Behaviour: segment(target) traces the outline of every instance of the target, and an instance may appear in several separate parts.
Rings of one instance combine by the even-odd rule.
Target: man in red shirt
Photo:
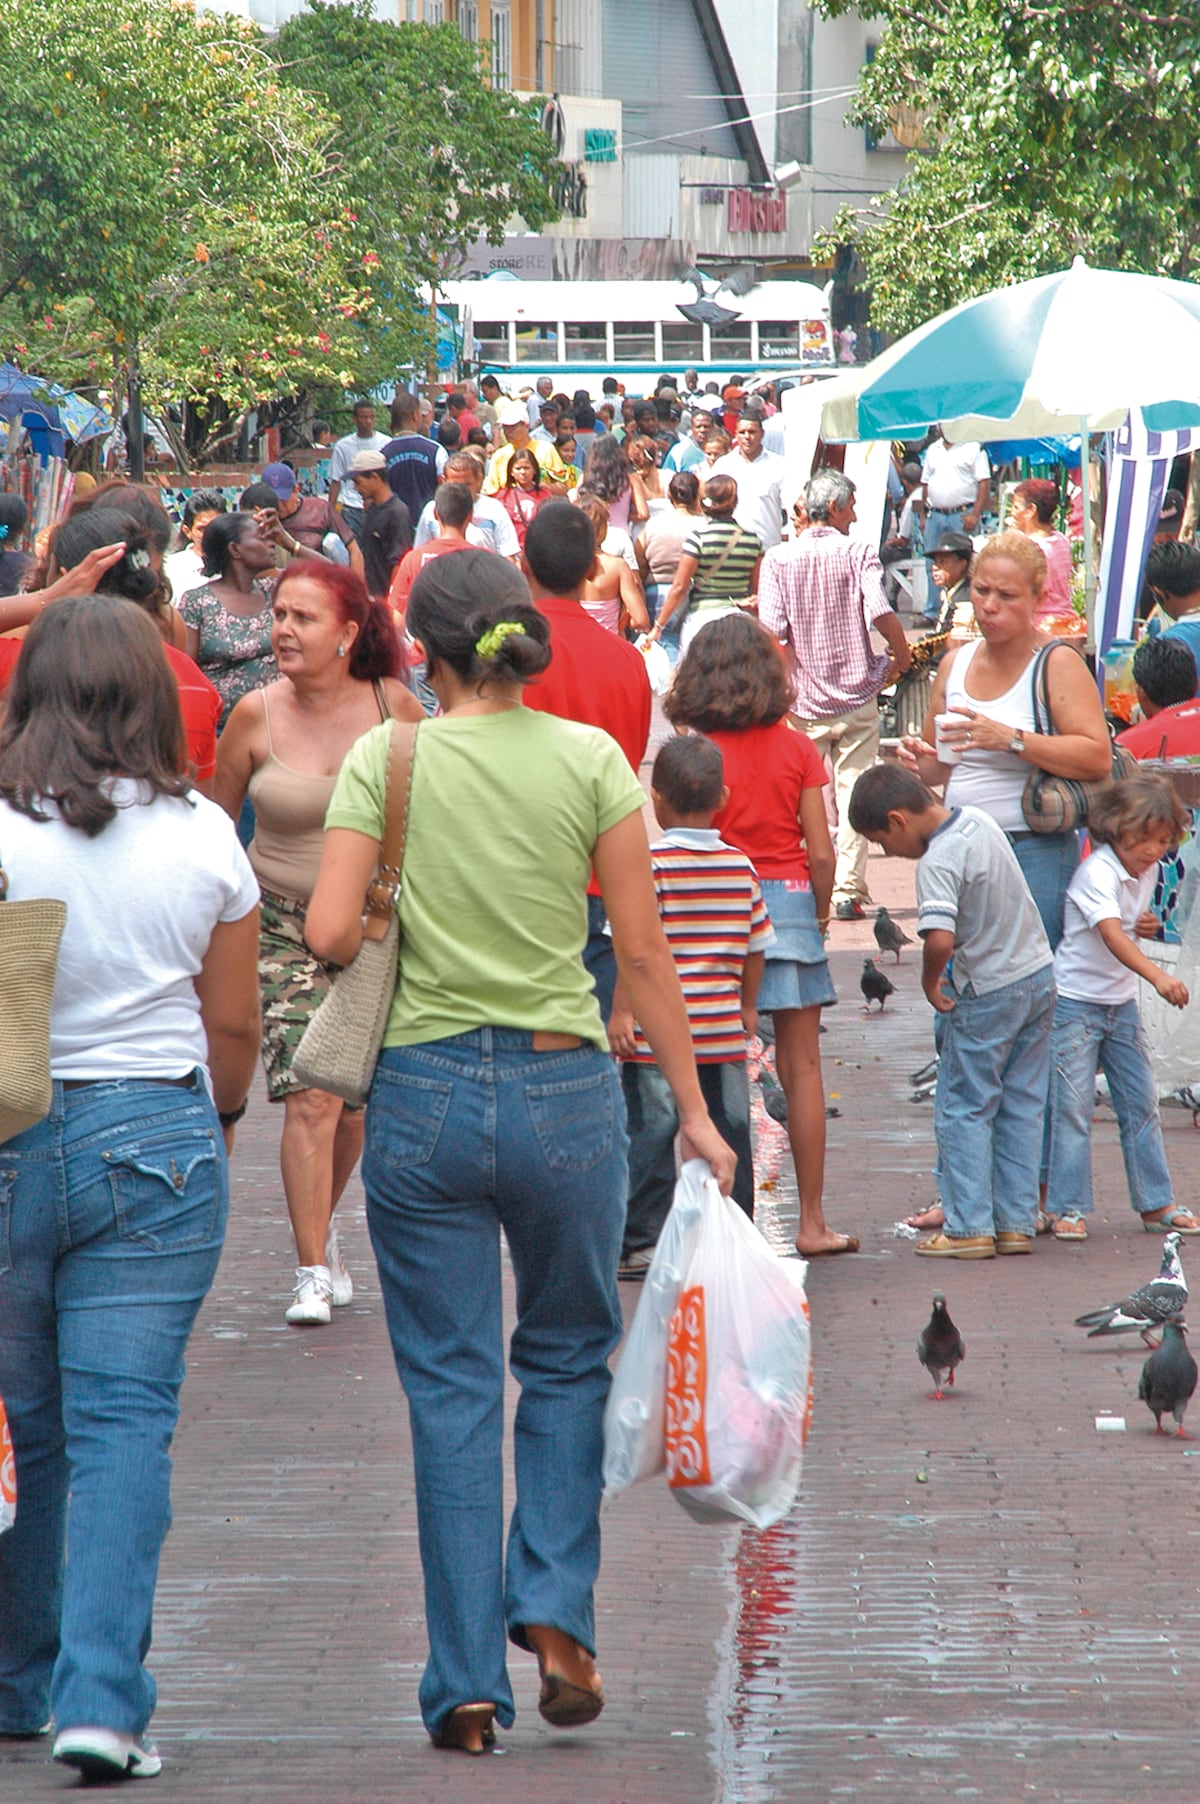
[[[1197,667],[1192,651],[1183,640],[1169,633],[1145,638],[1137,645],[1132,662],[1132,672],[1143,721],[1118,735],[1117,744],[1139,759],[1182,758],[1200,756],[1200,700],[1197,696]]]
[[[617,741],[635,773],[640,769],[650,731],[651,692],[644,658],[634,646],[601,626],[582,609],[582,589],[597,566],[595,534],[588,516],[569,502],[549,501],[528,525],[522,560],[534,603],[550,622],[552,659],[549,669],[524,689],[524,705],[605,730]],[[617,970],[610,937],[605,932],[605,912],[594,876],[587,892],[589,936],[583,959],[594,980],[604,1022],[611,1013]]]
[[[444,483],[437,489],[434,499],[434,515],[438,525],[438,537],[410,550],[397,564],[387,596],[388,606],[400,617],[405,613],[412,585],[423,565],[437,556],[472,548],[466,534],[466,527],[470,521],[474,503],[471,490],[464,483]]]

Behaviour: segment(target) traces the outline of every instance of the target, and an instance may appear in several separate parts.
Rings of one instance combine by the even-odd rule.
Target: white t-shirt
[[[115,792],[121,804],[114,820],[93,839],[53,817],[37,823],[0,800],[0,860],[9,880],[9,900],[57,897],[68,905],[51,1010],[51,1073],[57,1079],[180,1077],[207,1063],[207,1043],[194,984],[216,924],[243,919],[259,902],[259,888],[229,817],[215,803],[194,794],[188,799],[159,796],[139,805],[134,781],[121,778]]]
[[[611,525],[601,545],[601,550],[606,554],[622,558],[634,574],[639,574],[636,554],[631,536],[625,528]]]
[[[391,442],[391,436],[377,431],[365,439],[353,433],[336,441],[331,455],[329,467],[329,481],[340,483],[338,502],[343,510],[362,511],[364,503],[349,475],[350,462],[357,453],[368,450],[381,451]]]
[[[1101,921],[1116,920],[1131,938],[1137,919],[1147,908],[1156,877],[1156,866],[1138,878],[1128,873],[1112,846],[1100,846],[1081,865],[1070,882],[1066,896],[1063,937],[1055,953],[1055,980],[1059,995],[1108,1007],[1136,999],[1138,976],[1113,956],[1097,930]]]
[[[974,505],[979,482],[990,479],[990,465],[986,454],[979,443],[950,444],[939,439],[925,451],[922,461],[922,474],[928,506],[935,511],[952,513],[971,509]]]
[[[746,459],[738,449],[724,455],[716,461],[708,475],[724,474],[733,478],[738,486],[738,502],[733,517],[744,529],[756,533],[767,550],[782,542],[782,519],[781,486],[787,468],[783,458],[763,449],[754,460]]]
[[[190,590],[204,585],[208,579],[203,574],[202,559],[194,547],[189,543],[179,551],[169,555],[163,560],[163,570],[170,584],[173,601],[177,602]]]
[[[491,497],[480,495],[475,501],[471,520],[466,528],[466,538],[471,545],[494,552],[504,557],[517,558],[520,547],[514,524],[504,507]],[[413,548],[419,548],[437,537],[438,527],[434,512],[434,503],[430,500],[422,510],[415,531]]]

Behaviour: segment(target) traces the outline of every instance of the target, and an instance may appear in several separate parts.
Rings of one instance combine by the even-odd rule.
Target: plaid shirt
[[[888,655],[874,652],[867,630],[872,622],[892,611],[884,595],[882,566],[875,550],[866,541],[852,540],[827,525],[813,525],[797,539],[769,550],[763,558],[758,589],[758,608],[761,625],[790,647],[797,690],[796,713],[803,720],[825,720],[854,712],[880,693],[889,665]]]

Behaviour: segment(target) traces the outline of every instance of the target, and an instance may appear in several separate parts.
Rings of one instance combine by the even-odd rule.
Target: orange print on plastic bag
[[[704,1288],[699,1286],[683,1291],[669,1324],[665,1440],[668,1485],[674,1489],[711,1483],[705,1420],[707,1373]]]
[[[14,1453],[3,1402],[0,1399],[0,1533],[15,1521],[16,1502],[16,1478]]]

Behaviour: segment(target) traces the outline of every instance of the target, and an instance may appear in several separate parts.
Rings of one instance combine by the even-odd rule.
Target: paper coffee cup
[[[944,735],[947,727],[955,728],[969,725],[970,716],[958,711],[948,711],[935,716],[934,722],[935,738],[935,752],[940,762],[949,765],[957,764],[962,757],[961,741],[949,742]]]

